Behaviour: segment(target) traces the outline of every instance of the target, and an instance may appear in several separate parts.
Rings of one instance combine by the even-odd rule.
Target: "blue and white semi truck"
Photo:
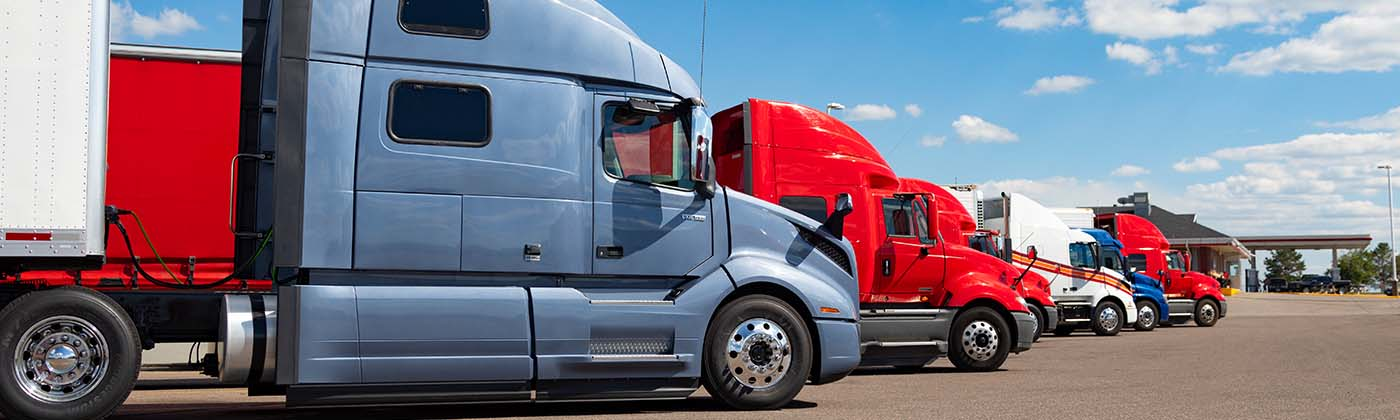
[[[1128,265],[1123,244],[1106,231],[1101,229],[1085,228],[1079,228],[1078,230],[1092,236],[1098,243],[1104,267],[1125,273],[1131,273],[1133,285],[1133,295],[1138,316],[1132,327],[1138,331],[1151,331],[1159,325],[1164,314],[1168,314],[1169,306],[1160,282],[1137,271]]]
[[[67,263],[89,265],[103,260],[103,246],[64,248],[62,253],[4,254],[0,343],[0,410],[11,419],[99,418],[113,413],[131,391],[142,349],[160,338],[127,303],[135,297],[161,307],[172,317],[219,320],[218,374],[226,382],[249,386],[250,393],[284,393],[290,406],[687,397],[701,386],[725,404],[746,410],[785,406],[808,381],[819,384],[841,379],[859,363],[856,267],[849,242],[833,234],[851,205],[843,196],[825,224],[715,184],[709,118],[691,76],[593,0],[245,0],[241,133],[231,211],[237,261],[278,285],[272,294],[210,292],[196,282],[146,296],[144,291],[100,292],[81,287],[35,288],[21,282],[25,267],[61,268]],[[4,35],[25,54],[56,54],[46,32],[83,37],[69,62],[89,66],[69,80],[54,80],[42,65],[7,82],[67,86],[105,79],[107,0],[0,3],[5,18],[42,22],[41,16],[64,16],[62,29],[13,24]],[[43,196],[72,204],[78,239],[99,245],[120,209],[103,210],[100,178],[85,177],[73,197]],[[42,157],[84,161],[33,167],[72,179],[102,165],[102,125],[74,141],[83,151]],[[105,89],[52,89],[95,106],[44,111],[82,115],[95,125],[105,111]],[[59,141],[43,134],[0,138],[6,144]],[[44,226],[27,226],[15,242],[45,239]],[[0,210],[0,231],[11,217],[33,208]],[[208,301],[212,293],[223,305],[173,304]],[[7,128],[32,122],[6,120]]]

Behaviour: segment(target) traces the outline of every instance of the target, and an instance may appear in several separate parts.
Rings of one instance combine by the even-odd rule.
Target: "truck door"
[[[875,294],[888,296],[891,300],[905,302],[917,301],[920,296],[928,296],[933,299],[941,295],[942,283],[946,262],[942,241],[938,240],[931,227],[928,209],[930,203],[926,195],[900,195],[882,199],[882,207],[885,225],[885,240],[877,252],[876,283]]]

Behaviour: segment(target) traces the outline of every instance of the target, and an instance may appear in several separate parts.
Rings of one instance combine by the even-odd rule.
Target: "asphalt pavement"
[[[1231,298],[1228,316],[1212,328],[1176,326],[1143,333],[1126,331],[1117,337],[1097,337],[1089,333],[1045,338],[1029,352],[1011,356],[1001,372],[958,373],[943,359],[914,374],[866,369],[834,384],[807,387],[792,404],[782,410],[757,413],[731,413],[702,393],[680,401],[555,403],[313,409],[285,409],[280,397],[249,397],[239,388],[186,388],[200,385],[168,373],[145,373],[139,390],[133,393],[116,417],[127,419],[332,419],[355,418],[402,419],[511,418],[632,418],[636,419],[775,418],[903,419],[908,418],[1017,419],[1138,418],[1167,419],[1400,419],[1400,300],[1363,297],[1327,297],[1253,294]]]

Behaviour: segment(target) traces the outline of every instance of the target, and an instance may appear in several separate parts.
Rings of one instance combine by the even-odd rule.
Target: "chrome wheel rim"
[[[1206,304],[1202,305],[1200,317],[1203,323],[1209,323],[1214,320],[1216,315],[1216,311],[1214,305]]]
[[[62,315],[47,318],[36,323],[27,330],[15,350],[14,357],[13,381],[31,397],[44,402],[55,403],[71,402],[90,394],[101,382],[107,372],[109,347],[105,338],[97,328],[87,321],[77,317]]]
[[[725,356],[730,375],[739,382],[753,389],[765,389],[777,385],[789,370],[792,358],[792,350],[789,336],[776,322],[763,318],[752,318],[740,323],[730,335]]]
[[[964,330],[962,336],[963,350],[966,355],[977,361],[985,361],[994,357],[1000,344],[999,334],[988,321],[978,320],[969,324]]]
[[[1139,312],[1138,316],[1140,324],[1146,326],[1152,326],[1155,322],[1155,310],[1149,305],[1143,305],[1139,307]]]
[[[1116,308],[1113,305],[1105,308],[1100,312],[1099,319],[1099,324],[1105,331],[1112,331],[1118,328],[1120,322],[1119,315]]]

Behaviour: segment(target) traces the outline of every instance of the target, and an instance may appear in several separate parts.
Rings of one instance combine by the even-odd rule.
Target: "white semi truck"
[[[1012,193],[983,202],[984,224],[991,229],[1001,229],[1003,237],[1011,242],[1014,263],[1019,267],[1030,267],[1051,282],[1051,294],[1061,311],[1061,318],[1054,330],[1055,335],[1068,335],[1078,328],[1087,326],[1098,335],[1114,336],[1125,326],[1136,322],[1137,314],[1131,286],[1122,273],[1103,266],[1096,240],[1088,234],[1072,229],[1053,211],[1024,195]]]

